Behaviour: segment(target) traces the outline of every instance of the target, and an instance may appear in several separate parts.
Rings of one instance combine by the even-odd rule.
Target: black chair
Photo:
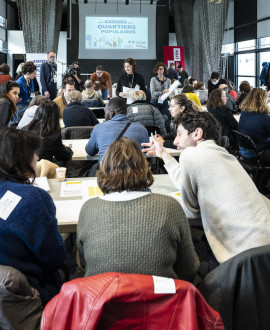
[[[253,180],[257,187],[260,192],[261,190],[261,186],[259,182],[259,174],[265,174],[270,170],[270,166],[265,166],[256,145],[250,136],[244,134],[238,131],[234,130],[232,131],[236,139],[239,148],[238,159],[241,164],[248,173],[252,175]],[[254,152],[255,157],[251,159],[246,158],[242,157],[240,151],[240,147]]]
[[[69,127],[62,129],[61,133],[62,137],[63,140],[76,139],[89,139],[93,130],[94,126],[76,126],[72,127]]]

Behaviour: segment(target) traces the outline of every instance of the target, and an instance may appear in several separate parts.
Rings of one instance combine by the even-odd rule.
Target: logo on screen
[[[180,61],[181,60],[180,49],[179,48],[175,48],[173,49],[174,53],[174,61]]]

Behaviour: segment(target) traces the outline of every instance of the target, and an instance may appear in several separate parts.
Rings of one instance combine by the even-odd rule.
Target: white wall
[[[25,54],[25,48],[24,43],[23,32],[21,31],[13,31],[9,30],[7,38],[8,42],[8,46],[7,63],[10,67],[11,68],[11,72],[13,72],[13,54]],[[57,56],[58,73],[57,71],[58,77],[57,82],[58,86],[61,86],[62,82],[62,73],[65,73],[66,69],[67,53],[67,32],[63,31],[60,32],[58,47]]]

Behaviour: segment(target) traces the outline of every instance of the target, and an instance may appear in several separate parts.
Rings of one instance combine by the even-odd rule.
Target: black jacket
[[[66,161],[72,158],[73,152],[69,147],[65,147],[62,142],[61,133],[59,132],[55,132],[50,135],[42,137],[41,138],[41,145],[38,154],[39,159],[46,159],[50,161],[54,161],[54,157],[57,161]]]
[[[64,109],[63,116],[63,121],[65,125],[65,127],[82,126],[94,126],[99,123],[99,122],[96,117],[92,110],[89,109],[85,106],[80,103],[72,102],[67,105],[68,106]]]
[[[0,129],[3,128],[4,128],[8,125],[11,114],[12,108],[12,104],[10,100],[5,97],[0,97]]]
[[[236,119],[233,116],[230,109],[225,106],[220,107],[222,108],[218,108],[214,109],[208,108],[208,111],[221,123],[222,129],[222,136],[226,136],[229,137],[231,133],[232,130],[237,130],[238,128],[238,123]]]
[[[211,307],[220,313],[226,329],[249,330],[268,330],[270,323],[270,302],[269,298],[270,292],[270,245],[250,249],[235,256],[220,265],[206,276],[199,289]]]
[[[129,80],[128,75],[127,73],[123,73],[125,74],[121,75],[117,84],[117,85],[116,93],[118,97],[119,95],[120,94],[118,93],[123,92],[123,86],[128,87],[129,87]],[[134,73],[133,83],[132,84],[132,88],[135,88],[136,84],[140,86],[140,90],[142,90],[146,93],[145,83],[144,79],[142,75],[138,73]]]
[[[218,88],[220,88],[218,87],[222,84],[226,84],[227,86],[227,80],[222,78],[221,77],[216,85],[215,85],[211,82],[211,78],[208,82],[208,97],[209,97],[212,91]]]

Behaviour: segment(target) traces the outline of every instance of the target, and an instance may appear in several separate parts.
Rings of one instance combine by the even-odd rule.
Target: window
[[[240,42],[238,44],[238,51],[249,50],[255,49],[255,39],[251,40]]]
[[[234,43],[230,43],[232,44],[226,44],[222,46],[222,54],[229,54],[227,53],[232,54],[234,53]]]
[[[260,48],[270,48],[270,37],[264,37],[266,38],[261,38],[260,41]]]
[[[238,57],[238,75],[244,75],[255,76],[255,53],[248,53],[246,54],[239,54]]]

